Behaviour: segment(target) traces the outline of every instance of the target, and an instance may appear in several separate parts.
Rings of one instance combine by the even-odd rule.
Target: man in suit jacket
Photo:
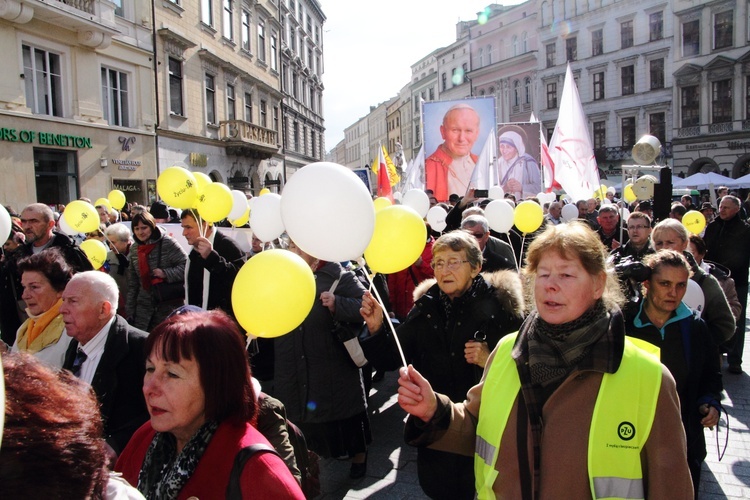
[[[220,309],[234,318],[231,300],[232,286],[237,274],[245,261],[245,255],[233,239],[223,235],[214,227],[201,218],[197,211],[189,209],[181,213],[181,225],[183,229],[183,235],[192,247],[185,269],[186,277],[186,303],[203,308],[205,310]]]
[[[124,318],[116,314],[118,302],[118,288],[114,279],[105,273],[97,271],[89,271],[75,274],[63,292],[61,310],[67,334],[73,338],[65,357],[63,368],[70,370],[83,381],[90,383],[100,402],[106,441],[116,454],[120,453],[134,432],[149,418],[142,390],[145,371],[144,346],[148,334],[129,325]]]

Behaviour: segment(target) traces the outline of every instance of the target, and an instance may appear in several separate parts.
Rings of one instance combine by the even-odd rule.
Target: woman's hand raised
[[[382,308],[375,298],[372,295],[368,290],[362,297],[362,305],[360,309],[360,312],[367,325],[370,334],[373,334],[380,330],[383,324],[383,315]]]

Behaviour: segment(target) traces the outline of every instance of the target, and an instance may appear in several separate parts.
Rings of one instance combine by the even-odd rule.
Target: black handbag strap
[[[242,500],[242,494],[240,484],[240,478],[244,467],[247,461],[257,453],[270,453],[279,456],[275,450],[267,445],[262,443],[257,443],[243,448],[236,455],[227,486],[226,495],[226,500]]]

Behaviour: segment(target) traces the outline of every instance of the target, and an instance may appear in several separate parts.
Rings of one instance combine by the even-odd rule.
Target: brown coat
[[[563,498],[592,499],[587,470],[587,451],[589,430],[594,406],[602,378],[602,373],[593,371],[574,371],[549,398],[543,409],[544,428],[541,445],[541,474],[539,492],[532,492],[533,498],[541,500]],[[680,408],[674,381],[668,370],[663,367],[662,383],[652,430],[642,452],[643,476],[647,499],[693,499],[693,487],[687,464],[685,436],[680,418]],[[432,443],[431,448],[473,456],[477,416],[479,412],[484,376],[482,382],[470,390],[464,403],[456,404],[439,395],[439,408],[434,421],[439,419],[442,412],[450,413],[450,425],[447,431],[425,432],[419,430],[412,417],[407,421],[406,438],[411,444],[422,445]],[[497,498],[508,499],[522,499],[517,447],[517,416],[518,400],[516,400],[504,431],[496,468],[500,472],[493,488]],[[530,426],[527,431],[529,464],[526,470],[533,471],[532,432]],[[486,373],[494,358],[494,351],[487,364]]]

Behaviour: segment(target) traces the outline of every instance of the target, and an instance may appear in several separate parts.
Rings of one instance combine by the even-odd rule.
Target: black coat
[[[738,288],[748,285],[748,269],[750,265],[750,225],[737,215],[727,221],[718,218],[708,224],[705,231],[704,238],[707,248],[706,258],[727,267]],[[744,302],[744,297],[739,298]]]
[[[129,325],[123,317],[117,315],[108,333],[104,350],[91,384],[100,403],[101,414],[104,422],[104,433],[107,443],[119,454],[128,442],[133,434],[149,417],[142,390],[145,371],[145,359],[144,346],[148,334]],[[72,340],[66,353],[62,368],[71,370],[79,343]]]
[[[245,261],[243,252],[232,238],[225,236],[214,227],[215,234],[212,251],[205,260],[194,248],[189,254],[189,267],[187,273],[187,290],[188,304],[203,307],[204,268],[210,273],[207,309],[220,309],[234,317],[231,301],[232,286],[237,274]]]
[[[322,292],[329,291],[334,280],[341,279],[335,291],[336,299],[335,319],[339,321],[362,325],[363,321],[359,311],[365,289],[352,272],[346,271],[337,263],[326,263],[315,272],[316,290],[314,303],[310,312],[301,325],[290,333],[274,339],[274,394],[286,407],[289,419],[296,423],[321,423],[337,421],[351,417],[365,410],[365,394],[359,368],[355,366],[342,343],[333,335],[334,319],[328,308],[324,307],[319,298]]]
[[[524,310],[522,285],[517,273],[513,271],[499,271],[491,274],[483,274],[486,284],[474,298],[460,297],[452,301],[453,313],[450,319],[446,318],[445,308],[439,296],[440,291],[434,279],[424,281],[415,291],[415,303],[405,322],[397,328],[397,332],[407,363],[411,363],[431,384],[434,390],[448,396],[452,401],[462,402],[470,388],[480,381],[483,369],[479,366],[467,363],[464,356],[465,343],[475,338],[475,333],[485,334],[490,352],[505,334],[517,331],[522,322]],[[362,343],[367,358],[378,368],[388,370],[395,369],[403,365],[388,325]]]

